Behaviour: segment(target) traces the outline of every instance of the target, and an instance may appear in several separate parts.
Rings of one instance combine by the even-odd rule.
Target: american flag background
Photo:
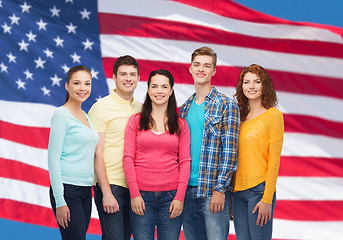
[[[212,79],[212,84],[230,97],[234,94],[239,74],[245,66],[256,63],[266,68],[274,83],[279,99],[279,109],[284,113],[285,133],[278,183],[273,235],[273,239],[343,239],[343,28],[317,24],[292,22],[263,14],[228,0],[207,1],[203,0],[125,0],[59,0],[2,0],[0,4],[0,202],[0,218],[51,227],[57,227],[50,205],[48,196],[49,180],[47,168],[47,150],[50,121],[56,107],[64,104],[66,72],[70,67],[82,64],[91,69],[93,76],[92,94],[83,106],[86,112],[97,99],[105,96],[114,86],[112,79],[112,65],[117,57],[128,54],[134,56],[140,64],[141,78],[135,93],[135,98],[142,103],[146,90],[146,81],[151,71],[160,68],[168,69],[173,73],[176,82],[175,91],[179,106],[194,92],[192,76],[188,72],[192,50],[206,45],[213,48],[218,55],[217,73]],[[88,233],[102,233],[94,205]],[[235,240],[233,227],[231,223],[230,238]]]

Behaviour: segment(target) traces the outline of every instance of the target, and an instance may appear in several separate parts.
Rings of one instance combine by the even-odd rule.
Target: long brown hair
[[[77,65],[79,66],[75,66],[69,69],[67,75],[67,79],[66,83],[69,84],[72,77],[74,73],[79,72],[77,71],[82,71],[86,72],[92,77],[91,71],[86,67],[81,65]],[[69,93],[67,90],[66,94],[66,98],[65,102],[67,102],[69,99]]]
[[[179,124],[178,122],[177,105],[174,90],[173,92],[170,96],[168,102],[167,112],[166,112],[168,120],[167,122],[169,133],[172,134],[176,133],[179,134],[180,130]],[[154,120],[151,115],[152,109],[152,104],[151,99],[148,93],[146,95],[141,114],[140,123],[140,130],[147,130],[152,128],[155,124]],[[173,88],[174,84],[174,78],[172,74],[167,70],[163,69],[159,69],[159,70],[152,71],[149,75],[148,81],[147,83],[149,88],[150,86],[152,77],[156,75],[162,75],[168,78],[170,87]]]
[[[244,68],[241,73],[239,77],[239,81],[236,87],[236,92],[234,97],[238,104],[240,112],[241,121],[245,121],[246,118],[250,110],[249,107],[248,98],[244,94],[242,84],[243,86],[244,77],[246,73],[250,72],[257,75],[262,83],[262,101],[261,103],[264,108],[268,109],[277,105],[278,102],[276,92],[275,92],[273,83],[266,70],[261,66],[256,64],[252,64],[249,66]]]

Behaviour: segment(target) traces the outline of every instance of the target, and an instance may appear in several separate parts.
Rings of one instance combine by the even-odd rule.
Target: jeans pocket
[[[172,200],[175,198],[177,190],[173,190],[166,192],[166,195]]]

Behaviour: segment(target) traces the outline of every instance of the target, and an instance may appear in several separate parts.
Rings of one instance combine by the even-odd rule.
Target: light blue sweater
[[[85,114],[92,129],[89,128],[74,117],[66,107],[58,107],[55,111],[51,121],[51,126],[48,149],[48,165],[51,184],[56,203],[56,207],[66,206],[64,198],[64,190],[63,183],[81,186],[91,186],[93,182],[94,168],[94,160],[95,148],[98,142],[99,137],[89,120],[85,112]]]

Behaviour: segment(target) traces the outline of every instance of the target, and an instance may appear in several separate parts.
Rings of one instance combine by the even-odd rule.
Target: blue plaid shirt
[[[205,99],[205,121],[202,141],[199,174],[197,190],[197,197],[207,197],[212,196],[213,191],[225,192],[232,189],[231,181],[233,173],[237,167],[237,156],[238,138],[240,123],[239,109],[237,105],[232,99],[221,93],[214,87]],[[194,93],[180,108],[180,116],[185,119],[186,119],[188,112],[195,95]]]

